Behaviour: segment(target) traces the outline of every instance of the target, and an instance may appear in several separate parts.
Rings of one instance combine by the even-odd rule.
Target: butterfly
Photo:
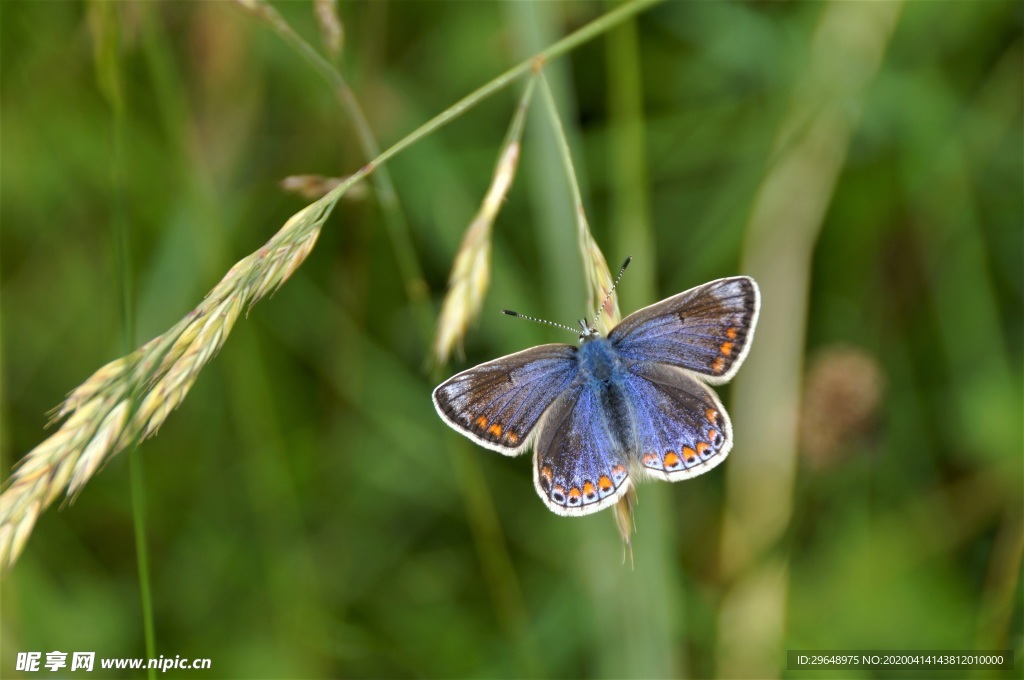
[[[635,481],[648,478],[674,482],[703,474],[724,461],[733,444],[733,429],[728,415],[710,385],[725,383],[735,375],[750,350],[760,306],[759,288],[751,277],[739,276],[714,280],[651,305],[626,317],[605,336],[583,320],[578,346],[548,343],[493,360],[457,374],[438,386],[431,395],[437,412],[449,426],[484,447],[515,457],[534,446],[533,475],[535,489],[551,511],[564,516],[585,516],[615,505]]]

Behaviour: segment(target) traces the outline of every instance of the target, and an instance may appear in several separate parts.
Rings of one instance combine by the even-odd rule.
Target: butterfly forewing
[[[753,279],[741,276],[717,280],[694,288],[642,309],[626,317],[608,336],[625,362],[656,362],[693,371],[711,383],[726,382],[735,374],[749,349],[759,309],[759,290]]]
[[[569,345],[550,344],[536,347],[483,364],[453,376],[434,390],[433,399],[436,410],[448,424],[480,444],[508,455],[514,455],[523,451],[538,421],[554,400],[562,394],[578,376],[579,372],[575,357],[577,349]]]

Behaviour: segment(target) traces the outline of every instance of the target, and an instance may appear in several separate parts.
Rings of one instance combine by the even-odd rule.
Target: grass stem
[[[607,333],[617,324],[621,317],[617,301],[617,296],[613,289],[613,280],[605,258],[590,230],[585,211],[579,183],[575,170],[567,137],[564,130],[553,93],[542,71],[540,75],[542,97],[556,138],[559,152],[573,201],[573,208],[577,229],[578,246],[580,250],[587,287],[588,301],[588,310],[596,315],[598,328],[602,333]],[[603,303],[605,307],[602,314],[597,313]]]
[[[111,119],[111,190],[110,194],[112,221],[111,239],[114,253],[115,274],[118,284],[120,321],[124,351],[130,353],[135,344],[135,308],[131,241],[125,205],[125,187],[126,167],[125,140],[127,123],[120,35],[122,17],[117,4],[96,4],[90,6],[89,24],[93,40],[97,81],[103,84],[101,91],[109,106]],[[133,448],[130,455],[130,483],[139,585],[146,653],[149,658],[156,658],[151,581],[148,560],[147,540],[144,511],[145,485],[137,450]],[[151,668],[146,672],[150,680],[155,680],[156,669]]]
[[[381,156],[381,150],[357,98],[342,73],[307,41],[300,36],[271,5],[261,0],[239,0],[241,4],[261,18],[290,46],[297,51],[330,86],[351,121],[366,161]],[[405,216],[402,211],[390,173],[382,167],[372,178],[382,211],[386,230],[391,243],[407,297],[418,309],[417,314],[424,337],[428,337],[432,323],[430,310],[425,306],[429,293]]]

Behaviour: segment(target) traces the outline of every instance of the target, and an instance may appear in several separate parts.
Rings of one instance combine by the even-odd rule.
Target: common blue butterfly
[[[588,515],[614,505],[635,480],[646,478],[677,481],[704,473],[723,462],[733,444],[730,419],[710,385],[725,383],[735,375],[750,349],[760,305],[758,285],[752,278],[741,276],[715,280],[663,300],[627,316],[605,337],[584,320],[579,345],[545,344],[497,359],[456,374],[433,391],[433,403],[441,418],[454,429],[483,446],[513,457],[534,446],[534,482],[537,492],[555,514],[570,516]]]

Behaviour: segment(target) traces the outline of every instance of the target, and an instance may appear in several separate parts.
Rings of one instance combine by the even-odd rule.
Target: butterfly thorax
[[[587,376],[606,383],[613,381],[620,376],[623,369],[622,363],[610,341],[606,338],[599,335],[595,335],[585,339],[579,348],[578,359],[582,373]]]

